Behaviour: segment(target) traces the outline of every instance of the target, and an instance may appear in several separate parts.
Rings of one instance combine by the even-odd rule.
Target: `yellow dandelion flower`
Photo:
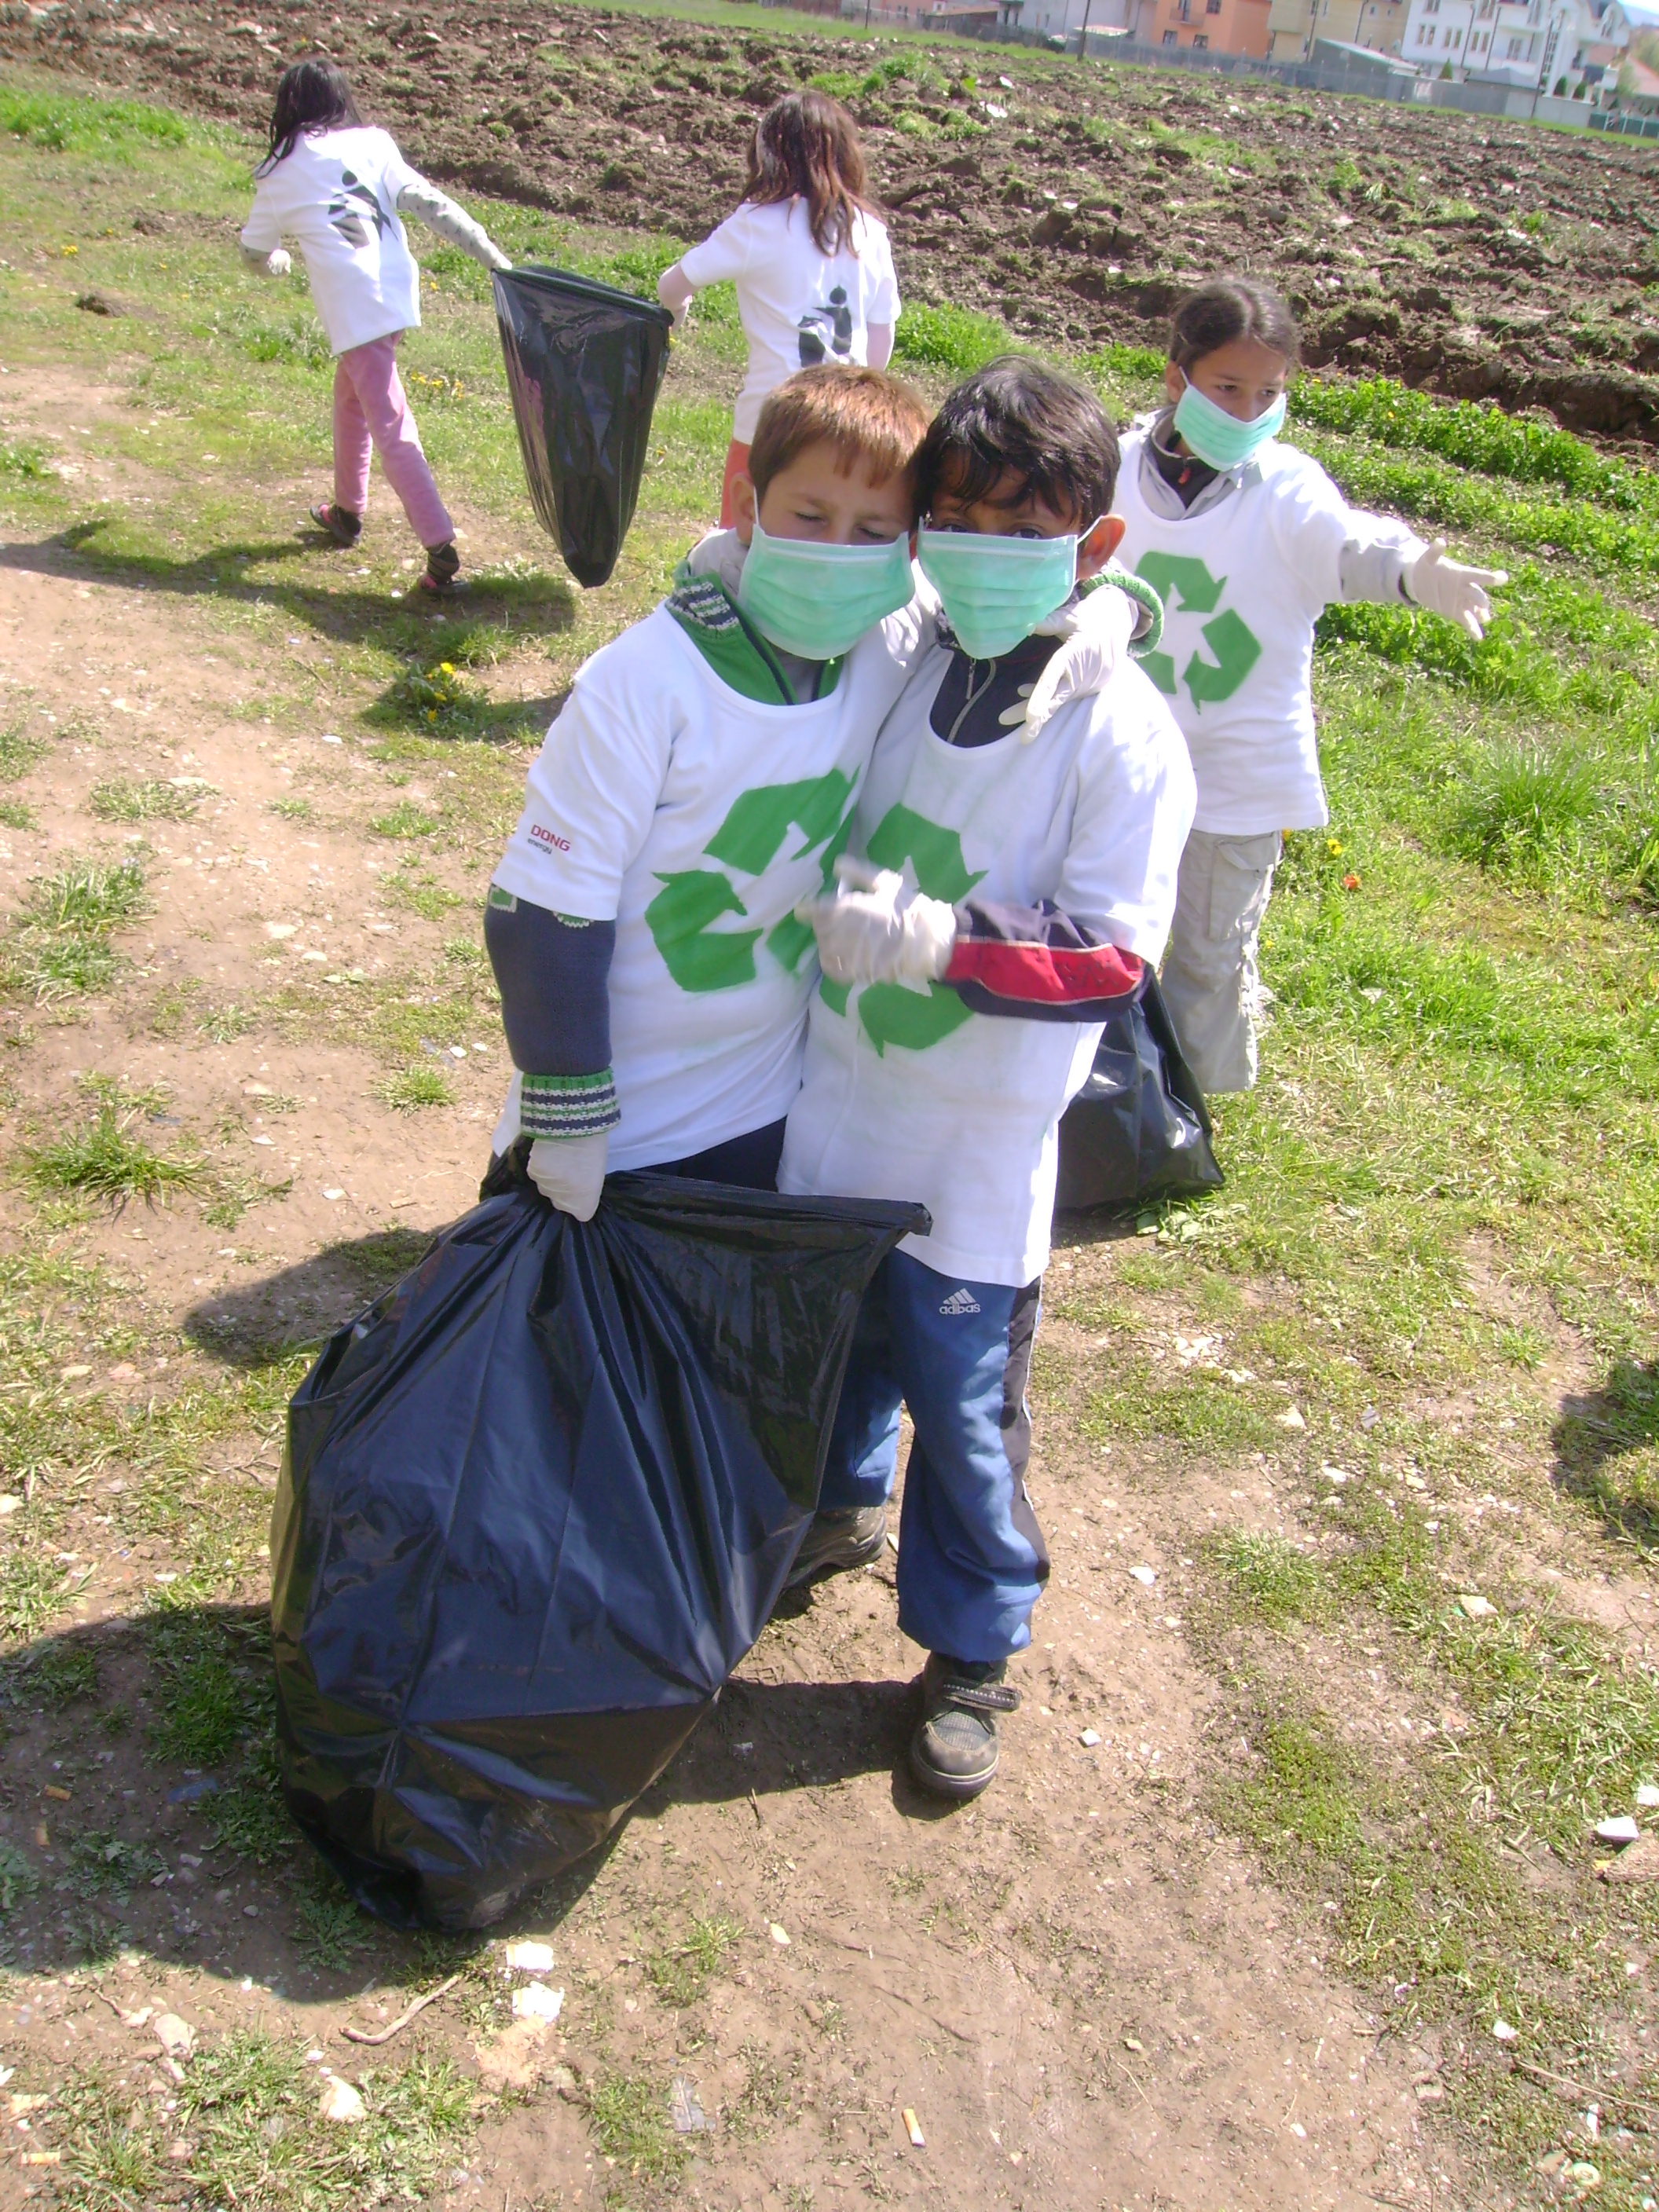
[[[1328,851],[1333,856],[1339,856],[1342,854],[1343,847],[1340,841],[1334,838],[1328,839]]]

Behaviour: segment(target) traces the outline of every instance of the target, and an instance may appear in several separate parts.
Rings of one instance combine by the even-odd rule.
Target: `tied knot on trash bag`
[[[877,1267],[903,1236],[927,1229],[924,1208],[879,1201],[793,1199],[650,1173],[612,1176],[591,1223],[556,1212],[526,1179],[520,1146],[493,1167],[478,1207],[440,1236],[416,1268],[331,1340],[293,1400],[272,1528],[273,1606],[282,1786],[298,1824],[367,1908],[397,1923],[482,1928],[602,1839],[672,1759],[766,1623],[813,1513],[860,1300]]]
[[[634,514],[647,454],[653,411],[666,362],[672,317],[656,302],[556,270],[522,265],[494,276],[494,292],[507,375],[529,489],[538,520],[559,546],[568,568],[585,588],[609,580]]]

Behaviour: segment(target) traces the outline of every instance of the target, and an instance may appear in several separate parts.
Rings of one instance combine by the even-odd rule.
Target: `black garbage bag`
[[[1142,989],[1106,1023],[1089,1079],[1060,1121],[1056,1210],[1127,1209],[1152,1198],[1217,1189],[1224,1181],[1211,1146],[1211,1124],[1204,1098],[1186,1063],[1156,975],[1148,969]]]
[[[767,1621],[813,1510],[860,1296],[884,1255],[927,1220],[922,1208],[877,1202],[791,1199],[668,1176],[614,1176],[591,1224],[556,1212],[526,1181],[496,1170],[485,1201],[439,1237],[417,1268],[332,1338],[294,1398],[272,1530],[273,1606],[282,1786],[299,1825],[366,1907],[396,1923],[480,1928],[599,1841],[666,1765]]]
[[[608,580],[633,517],[647,453],[652,416],[666,359],[672,318],[659,305],[609,286],[556,270],[528,266],[495,273],[495,300],[525,471],[536,514],[581,586],[593,587]]]

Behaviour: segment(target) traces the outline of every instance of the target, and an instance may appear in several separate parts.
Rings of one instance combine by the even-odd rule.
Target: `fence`
[[[1331,49],[1304,63],[1287,63],[1191,47],[1164,47],[1140,44],[1108,29],[1066,35],[1044,33],[1015,26],[958,23],[951,27],[958,34],[1010,46],[1026,46],[1076,52],[1082,34],[1091,57],[1132,65],[1272,82],[1298,88],[1433,105],[1468,112],[1659,140],[1659,117],[1602,110],[1587,100],[1575,100],[1504,84],[1448,80],[1422,76],[1390,56],[1379,54],[1371,61],[1347,50]],[[861,0],[841,0],[842,15],[861,11]],[[923,28],[930,18],[919,5],[914,19]]]

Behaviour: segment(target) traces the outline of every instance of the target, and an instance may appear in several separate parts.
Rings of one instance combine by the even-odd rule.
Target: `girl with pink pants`
[[[240,243],[247,263],[273,276],[287,276],[292,265],[279,240],[293,235],[305,261],[314,306],[335,354],[333,500],[311,508],[312,517],[339,547],[356,545],[366,509],[372,452],[378,448],[386,476],[428,556],[422,586],[438,595],[455,589],[459,565],[452,520],[440,496],[398,373],[394,350],[404,330],[419,325],[419,275],[399,217],[416,215],[441,236],[493,270],[512,265],[477,224],[407,163],[387,133],[362,125],[346,77],[332,62],[316,58],[291,65],[279,82],[270,126],[269,153],[256,172],[257,196]]]

